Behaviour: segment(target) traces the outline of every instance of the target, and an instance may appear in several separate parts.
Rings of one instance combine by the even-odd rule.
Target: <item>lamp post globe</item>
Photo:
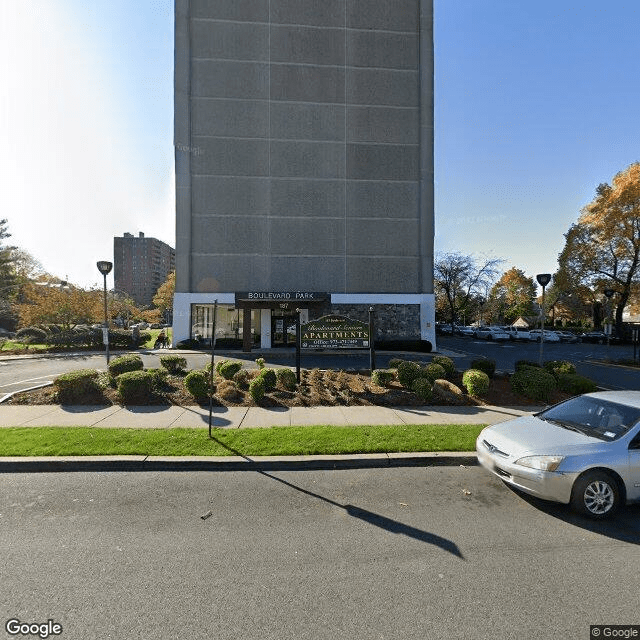
[[[106,278],[112,269],[113,265],[110,261],[97,261],[97,267],[104,279],[104,322],[103,337],[105,345],[107,366],[109,363],[109,351],[108,328],[107,293],[107,287]]]

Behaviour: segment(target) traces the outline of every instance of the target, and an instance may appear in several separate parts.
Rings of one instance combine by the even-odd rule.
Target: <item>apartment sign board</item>
[[[301,326],[301,348],[306,349],[356,349],[361,348],[370,349],[370,339],[369,324],[343,316],[335,315],[328,315]]]

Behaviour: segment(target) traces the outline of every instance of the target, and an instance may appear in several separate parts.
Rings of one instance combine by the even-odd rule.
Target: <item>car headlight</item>
[[[521,458],[515,461],[515,464],[533,469],[552,472],[556,470],[564,458],[564,456],[540,455],[536,456],[529,456]]]

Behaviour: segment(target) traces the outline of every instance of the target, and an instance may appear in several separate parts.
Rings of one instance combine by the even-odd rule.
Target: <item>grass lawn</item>
[[[54,456],[129,455],[170,456],[229,456],[240,455],[253,456],[306,455],[397,452],[475,451],[476,438],[484,425],[431,425],[335,427],[331,426],[254,428],[229,430],[214,429],[210,440],[207,429],[121,429],[78,427],[60,427],[0,428],[0,450],[3,456]]]

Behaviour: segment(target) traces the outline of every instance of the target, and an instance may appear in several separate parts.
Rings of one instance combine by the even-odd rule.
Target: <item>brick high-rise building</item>
[[[118,291],[125,291],[139,306],[150,306],[158,289],[166,280],[169,273],[175,269],[175,250],[165,243],[157,239],[145,237],[141,231],[137,237],[129,233],[124,233],[123,237],[114,237],[114,288]]]

